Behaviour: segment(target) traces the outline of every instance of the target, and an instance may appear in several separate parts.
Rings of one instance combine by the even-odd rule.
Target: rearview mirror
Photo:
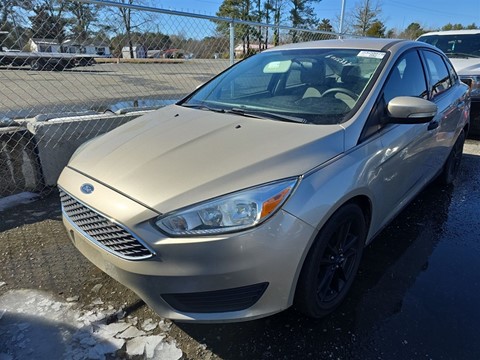
[[[392,99],[387,106],[387,110],[389,118],[389,122],[401,124],[421,124],[430,122],[437,113],[437,105],[432,102],[422,98],[406,96],[400,96]]]

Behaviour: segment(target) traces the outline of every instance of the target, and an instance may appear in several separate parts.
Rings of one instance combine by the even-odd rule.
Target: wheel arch
[[[300,275],[305,263],[306,259],[319,235],[320,232],[330,218],[340,209],[344,206],[352,203],[357,205],[362,211],[364,215],[367,231],[366,245],[368,242],[373,211],[373,205],[370,197],[365,194],[357,194],[346,199],[338,203],[326,217],[318,227],[312,236],[302,255],[302,257],[298,264],[293,283],[291,289],[289,299],[289,303],[292,304],[294,299],[297,288]]]
[[[295,279],[295,283],[292,287],[292,302],[298,310],[308,315],[313,309],[305,299],[310,297],[310,288],[312,272],[312,259],[316,259],[320,250],[326,247],[319,242],[319,235],[327,234],[327,240],[333,233],[331,229],[336,227],[339,221],[344,218],[345,213],[351,213],[352,209],[352,205],[356,208],[357,216],[363,215],[364,225],[363,230],[364,238],[362,247],[362,242],[357,242],[360,250],[355,268],[354,273],[348,282],[347,289],[340,297],[339,303],[332,305],[335,307],[342,302],[348,292],[348,290],[355,277],[361,259],[361,255],[367,242],[372,213],[372,204],[369,197],[365,195],[356,195],[343,202],[336,207],[322,223],[317,229],[303,255],[302,260],[298,265]],[[326,314],[333,310],[324,309],[317,312],[317,315],[321,316],[322,311]]]

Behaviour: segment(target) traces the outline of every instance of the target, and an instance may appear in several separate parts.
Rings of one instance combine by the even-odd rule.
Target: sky
[[[427,29],[437,29],[448,23],[459,23],[465,25],[476,23],[480,28],[480,0],[426,0],[422,1],[416,0],[380,0],[382,11],[380,18],[386,25],[387,29],[394,28],[401,31],[407,27],[411,22],[417,22]],[[158,3],[158,7],[179,11],[192,12],[214,16],[223,0],[155,0],[154,3]],[[317,12],[317,17],[321,19],[325,18],[330,19],[332,24],[338,27],[338,20],[341,10],[342,0],[323,0],[314,6]],[[359,0],[345,0],[346,13],[354,9]]]

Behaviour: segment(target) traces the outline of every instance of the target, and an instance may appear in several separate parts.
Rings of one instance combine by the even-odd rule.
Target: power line
[[[466,11],[466,13],[459,14],[457,13],[453,13],[450,11],[444,11],[436,9],[423,7],[421,6],[414,5],[401,2],[400,1],[390,0],[387,5],[395,4],[394,5],[409,9],[417,10],[426,12],[430,13],[434,13],[451,16],[466,17],[474,18],[478,21],[478,17],[473,15],[469,15]]]

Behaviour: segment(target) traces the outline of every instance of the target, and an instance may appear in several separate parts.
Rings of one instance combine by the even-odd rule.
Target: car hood
[[[302,174],[344,151],[344,129],[339,125],[310,125],[251,118],[230,114],[224,114],[172,105],[138,118],[88,143],[75,153],[68,166],[159,212],[163,213],[231,192],[267,182]]]
[[[467,75],[465,76],[474,75],[480,75],[480,58],[472,58],[464,59],[454,58],[450,58],[450,60],[455,69],[459,75]]]

